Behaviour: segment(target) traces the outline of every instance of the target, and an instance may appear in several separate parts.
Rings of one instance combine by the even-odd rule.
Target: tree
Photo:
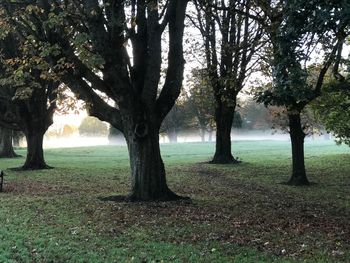
[[[174,106],[163,121],[160,131],[166,133],[169,139],[169,142],[176,143],[178,138],[178,133],[183,130],[191,127],[191,120],[192,118],[191,113],[188,109],[188,102],[186,98],[182,98],[182,100],[176,102]]]
[[[85,136],[107,136],[109,131],[107,124],[106,124],[102,122],[96,118],[92,117],[85,117],[82,121],[78,129],[79,129],[79,134]]]
[[[211,138],[211,135],[215,127],[214,115],[215,109],[214,97],[207,71],[208,70],[202,69],[193,69],[192,71],[188,93],[188,99],[190,106],[196,117],[199,128],[200,129],[201,139],[204,143],[206,131],[209,133],[209,138]]]
[[[159,150],[159,130],[162,122],[175,103],[181,88],[184,68],[183,43],[184,22],[187,0],[157,1],[156,0],[106,1],[91,0],[85,1],[61,1],[49,0],[24,2],[21,6],[9,0],[3,0],[1,4],[6,10],[12,24],[27,40],[29,49],[34,52],[45,51],[40,54],[51,66],[51,70],[81,99],[85,101],[90,115],[108,123],[123,132],[127,142],[130,159],[132,178],[132,188],[129,200],[168,200],[180,198],[167,187],[164,165]],[[164,85],[159,87],[161,70],[162,38],[167,31],[169,39],[168,62]],[[105,101],[106,97],[117,105],[113,107]]]
[[[27,142],[27,155],[25,163],[20,169],[25,170],[45,169],[50,167],[45,163],[43,149],[43,138],[46,131],[53,122],[53,114],[56,107],[57,89],[58,83],[52,80],[47,79],[45,69],[39,69],[36,65],[36,61],[21,63],[26,59],[23,51],[23,42],[12,33],[8,33],[0,38],[0,48],[1,52],[0,69],[1,76],[0,85],[0,124],[4,127],[16,130],[22,131],[25,135]]]
[[[314,102],[312,106],[318,118],[324,125],[327,131],[332,133],[335,136],[337,143],[344,143],[350,146],[350,79],[346,79],[346,82],[333,81],[325,84],[325,94],[321,96]]]
[[[215,102],[216,144],[215,154],[211,163],[237,163],[231,152],[231,129],[235,110],[237,103],[237,95],[243,88],[246,78],[250,75],[256,64],[254,63],[257,58],[254,56],[261,46],[263,42],[261,27],[255,20],[251,19],[249,14],[254,13],[254,8],[253,1],[247,0],[234,0],[224,1],[202,0],[195,0],[194,3],[197,11],[196,18],[190,18],[195,26],[199,29],[203,39],[207,67],[209,77],[214,94]]]
[[[242,120],[242,127],[246,129],[263,130],[272,128],[271,117],[267,108],[262,104],[257,103],[257,102],[250,98],[248,98],[241,103],[239,110],[239,112],[243,119]]]
[[[76,126],[65,124],[63,127],[62,131],[61,131],[60,135],[64,137],[69,137],[73,135],[73,134],[78,132],[78,128]]]
[[[18,157],[13,148],[13,144],[12,139],[13,138],[12,134],[12,130],[1,127],[0,128],[0,158],[11,158]]]
[[[293,170],[292,175],[288,183],[292,185],[309,185],[305,170],[304,155],[304,142],[305,134],[300,115],[307,105],[320,96],[323,82],[328,70],[334,62],[333,70],[335,78],[340,78],[338,71],[343,44],[348,32],[349,21],[347,1],[312,1],[308,2],[302,1],[285,1],[281,0],[276,2],[266,1],[261,1],[259,6],[263,15],[256,18],[264,27],[270,39],[269,62],[272,68],[273,82],[270,89],[260,93],[259,101],[269,105],[283,106],[287,111],[292,148]],[[313,52],[321,44],[323,48],[324,58],[316,75],[306,67],[312,59]]]
[[[195,117],[197,125],[200,131],[202,141],[204,142],[206,133],[210,134],[209,135],[209,141],[213,140],[212,139],[212,134],[216,128],[215,121],[215,100],[210,80],[207,69],[193,69],[191,73],[191,77],[189,80],[189,88],[187,92],[187,98],[189,105],[190,110]],[[239,112],[235,111],[234,116],[232,122],[232,128],[242,128],[242,120]]]

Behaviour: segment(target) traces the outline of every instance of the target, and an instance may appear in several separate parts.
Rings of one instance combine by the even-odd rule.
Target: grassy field
[[[212,165],[206,163],[213,153],[214,145],[201,143],[162,145],[162,152],[166,166],[169,187],[177,193],[192,198],[192,202],[149,203],[103,202],[104,197],[127,194],[129,189],[129,177],[128,156],[125,147],[112,146],[46,150],[47,163],[56,168],[52,170],[25,172],[6,171],[5,192],[0,195],[0,262],[299,262],[350,262],[350,147],[336,146],[331,142],[315,143],[310,141],[306,145],[306,165],[310,181],[314,182],[313,186],[297,188],[284,185],[291,172],[291,159],[289,143],[272,141],[234,141],[234,152],[243,162],[238,165]],[[10,159],[0,159],[0,170],[18,166],[24,162],[24,158]],[[25,150],[18,150],[20,154],[25,155]]]

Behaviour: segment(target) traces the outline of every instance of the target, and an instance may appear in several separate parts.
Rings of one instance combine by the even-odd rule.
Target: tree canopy
[[[85,136],[107,136],[109,131],[108,126],[108,125],[100,121],[96,118],[92,117],[85,117],[82,121],[78,129],[79,129],[79,134]]]
[[[335,137],[338,143],[344,143],[350,146],[350,80],[345,78],[344,82],[334,81],[326,84],[324,88],[328,90],[323,96],[320,96],[314,104],[313,107],[319,120],[323,123],[327,131],[332,133]]]

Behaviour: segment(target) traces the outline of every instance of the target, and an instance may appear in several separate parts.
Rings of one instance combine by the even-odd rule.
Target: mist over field
[[[87,136],[77,133],[70,136],[45,136],[44,141],[44,148],[65,148],[91,146],[116,145],[125,146],[126,144],[125,140],[121,134],[110,139],[108,136]],[[233,143],[236,141],[290,141],[289,134],[284,133],[281,131],[268,130],[262,131],[257,131],[255,130],[251,131],[233,130],[231,134]],[[180,133],[177,138],[177,143],[183,143],[202,142],[199,132],[188,132],[186,133]],[[331,135],[325,134],[323,135],[315,135],[306,137],[306,143],[310,141],[317,142],[328,141],[332,140]],[[174,143],[169,141],[168,135],[161,135],[159,140],[161,144]],[[208,135],[205,138],[205,142],[211,142],[215,142],[215,133],[213,133],[211,141],[209,140]],[[21,147],[26,147],[26,143],[23,139],[20,144]]]

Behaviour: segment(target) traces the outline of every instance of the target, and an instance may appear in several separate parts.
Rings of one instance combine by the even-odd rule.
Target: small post
[[[3,192],[3,183],[4,173],[1,169],[0,171],[0,192]]]

